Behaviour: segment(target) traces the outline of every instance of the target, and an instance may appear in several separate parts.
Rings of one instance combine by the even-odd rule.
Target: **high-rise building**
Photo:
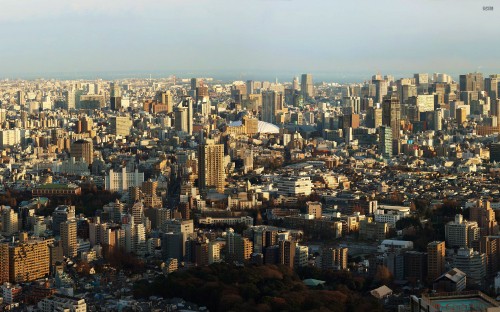
[[[132,126],[132,122],[130,118],[125,116],[114,116],[110,118],[110,127],[111,133],[117,136],[126,136],[130,135],[130,130]]]
[[[379,150],[379,154],[384,158],[388,159],[392,157],[393,153],[393,141],[392,130],[390,127],[386,126],[383,126],[379,127],[379,144],[378,146]]]
[[[293,268],[295,261],[296,244],[294,241],[286,240],[280,240],[279,243],[279,252],[280,256],[279,263],[286,266]]]
[[[480,230],[477,222],[469,221],[465,220],[461,214],[457,214],[454,221],[448,222],[445,226],[445,231],[446,243],[447,247],[451,248],[455,247],[466,248],[471,248],[474,241],[478,241],[480,236]]]
[[[57,206],[52,214],[52,229],[54,236],[56,236],[60,235],[61,223],[65,222],[66,221],[75,219],[75,206],[62,205],[58,205],[60,206]]]
[[[483,74],[481,73],[470,73],[468,74],[460,75],[459,79],[460,85],[460,91],[474,91],[479,92],[484,90],[484,83]]]
[[[246,86],[247,94],[254,94],[255,92],[255,84],[253,80],[247,80],[246,82]]]
[[[15,283],[20,283],[32,281],[45,277],[49,274],[50,264],[49,245],[53,243],[53,239],[29,239],[27,233],[20,233],[19,242],[17,242],[8,246],[9,263],[8,267],[9,271],[9,281]]]
[[[19,231],[18,212],[17,214],[11,207],[7,206],[1,206],[0,209],[2,229],[2,235],[8,236],[12,236]]]
[[[310,98],[314,98],[314,91],[313,78],[311,74],[302,74],[301,81],[301,91],[303,99],[306,100]]]
[[[460,125],[464,124],[467,120],[467,109],[464,107],[460,107],[456,109],[456,116],[457,124]]]
[[[122,167],[121,171],[116,172],[112,169],[110,170],[108,175],[105,176],[105,185],[104,183],[105,190],[109,190],[115,192],[121,192],[128,191],[130,187],[136,187],[140,186],[144,181],[144,172],[138,172],[138,169],[132,172],[128,172],[126,167]]]
[[[10,281],[9,272],[9,247],[8,243],[0,243],[0,284],[3,284]]]
[[[445,269],[445,242],[439,241],[430,242],[427,246],[427,256],[428,279],[431,283],[437,278],[443,274]]]
[[[182,102],[177,105],[174,110],[174,125],[176,131],[181,131],[188,134],[192,134],[193,128],[193,108],[192,99],[189,97],[185,97]]]
[[[492,143],[490,147],[490,162],[500,162],[500,143]]]
[[[401,106],[398,98],[394,96],[386,97],[383,103],[382,122],[383,125],[391,127],[392,131],[392,135],[393,139],[398,139],[400,135],[401,110]]]
[[[308,265],[309,250],[308,246],[304,246],[298,245],[296,247],[294,262],[294,267],[303,267]]]
[[[480,229],[480,235],[483,236],[494,235],[498,235],[499,229],[495,216],[495,212],[491,207],[491,202],[484,200],[478,200],[476,205],[469,209],[470,220],[477,222]]]
[[[225,185],[224,155],[224,144],[215,144],[213,140],[208,140],[203,144],[199,145],[198,152],[198,177],[200,190],[205,190],[208,188],[215,188],[218,192],[223,193]]]
[[[327,269],[343,270],[347,269],[348,252],[348,248],[324,248],[322,252],[322,256],[321,260],[323,269]]]
[[[472,285],[479,286],[484,285],[486,276],[486,254],[475,251],[471,248],[459,248],[457,253],[452,256],[452,263],[453,267],[457,268],[465,273],[466,273],[467,277],[466,281],[468,285]]]
[[[253,245],[251,241],[247,238],[240,235],[241,234],[234,233],[234,230],[230,229],[230,230],[226,232],[226,257],[228,262],[236,261],[243,262],[249,260],[253,249]]]
[[[75,219],[70,220],[60,223],[60,229],[61,239],[63,250],[63,255],[67,257],[72,258],[77,255],[77,223]]]
[[[70,153],[71,157],[76,157],[74,158],[78,160],[83,159],[87,164],[91,165],[93,161],[93,143],[90,141],[85,140],[81,139],[76,141],[71,144],[71,151]]]
[[[168,91],[162,93],[162,104],[166,105],[167,107],[167,113],[169,113],[173,112],[173,108],[174,104],[173,99],[173,95],[171,91],[170,90],[166,90]]]
[[[500,76],[499,74],[494,74],[496,75],[491,75],[487,78],[485,78],[485,92],[486,90],[488,96],[493,100],[500,98],[499,94]]]
[[[262,91],[262,115],[261,120],[267,122],[272,123],[276,123],[276,114],[283,110],[282,96],[281,94],[272,90],[267,91]]]
[[[121,97],[121,90],[120,85],[114,82],[110,82],[110,108],[113,110],[120,110],[122,106],[121,103],[122,98]]]

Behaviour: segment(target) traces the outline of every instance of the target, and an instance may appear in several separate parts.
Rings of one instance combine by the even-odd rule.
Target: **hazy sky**
[[[271,0],[17,0],[0,0],[0,77],[17,76],[28,73],[63,73],[129,71],[162,71],[166,73],[187,72],[242,73],[245,77],[250,75],[311,72],[319,74],[348,75],[363,73],[449,72],[453,74],[480,70],[486,73],[500,72],[500,4],[491,12],[484,12],[482,6],[499,4],[496,0]]]

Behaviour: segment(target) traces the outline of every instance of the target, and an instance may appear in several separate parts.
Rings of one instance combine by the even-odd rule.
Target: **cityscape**
[[[500,143],[498,139],[500,111],[500,75],[462,74],[456,82],[450,75],[421,73],[403,79],[375,73],[370,80],[353,84],[315,82],[311,73],[292,78],[290,82],[248,81],[222,82],[210,77],[198,78],[127,79],[118,81],[90,80],[1,80],[0,143],[2,158],[0,272],[4,310],[52,311],[150,311],[304,310],[324,309],[335,311],[458,311],[465,306],[500,307],[495,298],[500,292],[500,234],[497,220],[500,216]],[[442,301],[453,308],[439,310]]]
[[[266,0],[235,1],[223,0],[75,0],[0,0],[0,267],[0,311],[57,312],[263,311],[404,312],[500,312],[500,41],[496,41],[500,27],[494,3],[474,1],[380,1]]]

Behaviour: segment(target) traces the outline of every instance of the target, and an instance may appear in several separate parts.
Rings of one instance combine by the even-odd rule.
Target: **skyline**
[[[8,78],[46,76],[62,73],[66,75],[86,73],[134,72],[175,74],[180,73],[212,73],[236,78],[241,75],[249,79],[265,75],[269,79],[276,76],[309,72],[319,78],[323,73],[332,80],[351,76],[354,81],[377,72],[394,74],[420,72],[443,72],[455,76],[463,72],[486,71],[491,73],[500,71],[500,60],[495,57],[500,51],[500,43],[493,40],[500,24],[495,17],[498,13],[481,11],[483,3],[467,0],[457,1],[445,0],[437,2],[428,0],[418,2],[385,0],[377,2],[377,10],[365,0],[336,3],[320,0],[309,2],[295,0],[249,1],[230,6],[231,2],[224,0],[202,1],[197,0],[160,2],[156,0],[140,1],[110,1],[103,3],[94,0],[69,3],[58,0],[39,2],[30,0],[21,2],[6,0],[0,15],[0,34],[6,43],[0,50],[0,76]],[[480,29],[473,23],[479,18],[482,22]]]

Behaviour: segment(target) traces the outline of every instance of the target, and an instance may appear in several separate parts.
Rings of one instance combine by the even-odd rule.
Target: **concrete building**
[[[144,181],[144,173],[138,172],[138,168],[133,172],[128,172],[126,167],[123,167],[121,172],[115,172],[112,168],[109,173],[109,174],[105,176],[105,189],[114,192],[123,192],[128,191],[129,187],[141,186]]]
[[[445,230],[446,244],[448,248],[458,247],[463,248],[468,248],[472,247],[472,242],[479,240],[480,234],[480,230],[478,226],[477,222],[475,222],[464,220],[462,215],[457,214],[454,221],[448,222],[445,226]]]
[[[208,140],[198,148],[198,155],[199,159],[198,164],[198,178],[200,190],[206,190],[210,188],[215,188],[219,193],[224,193],[225,181],[224,156],[224,144],[215,144],[213,140]]]
[[[91,141],[83,140],[77,140],[71,144],[71,150],[70,155],[76,159],[79,160],[83,159],[87,164],[91,165],[93,161],[93,144]]]

